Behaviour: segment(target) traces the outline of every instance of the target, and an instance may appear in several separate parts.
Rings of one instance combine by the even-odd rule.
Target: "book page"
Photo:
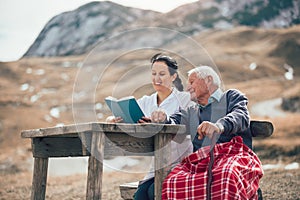
[[[126,116],[120,107],[118,103],[115,99],[116,98],[105,98],[105,101],[112,113],[115,117],[120,117],[124,119],[125,117],[126,119]]]
[[[105,101],[108,106],[112,112],[115,117],[120,117],[122,118],[124,123],[137,123],[139,119],[141,119],[144,115],[136,100],[133,96],[127,96],[129,97],[125,97],[118,100],[117,99],[113,97],[109,97],[105,98]]]
[[[139,119],[141,119],[144,115],[144,114],[138,104],[134,97],[126,100],[118,101],[119,105],[123,111],[123,112],[126,116],[126,119],[123,120],[127,123],[137,123]]]

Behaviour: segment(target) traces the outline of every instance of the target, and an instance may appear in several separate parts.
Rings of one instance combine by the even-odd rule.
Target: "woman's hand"
[[[151,123],[151,119],[147,117],[143,116],[145,117],[143,117],[137,122],[140,123]]]
[[[124,120],[120,117],[110,116],[106,118],[106,122],[111,123],[119,123],[123,121]]]

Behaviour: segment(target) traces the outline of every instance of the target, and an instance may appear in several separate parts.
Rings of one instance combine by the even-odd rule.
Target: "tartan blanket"
[[[259,181],[263,175],[263,171],[261,163],[258,157],[251,149],[244,145],[241,137],[237,136],[227,143],[216,144],[214,150],[214,163],[212,171],[211,199],[258,199],[257,192],[259,185]],[[210,159],[209,155],[210,147],[206,146],[189,155],[170,172],[163,182],[162,191],[162,200],[197,200],[206,199],[206,190],[208,178],[208,164]]]

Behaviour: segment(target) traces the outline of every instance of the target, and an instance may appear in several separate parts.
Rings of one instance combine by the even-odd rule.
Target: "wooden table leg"
[[[34,168],[32,184],[31,199],[32,200],[41,200],[45,199],[46,189],[47,180],[48,162],[48,158],[39,158],[35,157],[34,160]]]
[[[101,200],[102,186],[103,163],[104,149],[104,133],[96,132],[95,131],[92,135],[91,148],[91,155],[89,158],[88,168],[87,187],[86,199],[89,200]]]
[[[168,163],[171,157],[171,147],[170,142],[172,138],[172,134],[156,134],[155,137],[154,145],[155,153],[154,151],[155,159],[155,200],[159,200],[161,199],[162,191],[162,185],[163,181],[170,171],[171,167]]]

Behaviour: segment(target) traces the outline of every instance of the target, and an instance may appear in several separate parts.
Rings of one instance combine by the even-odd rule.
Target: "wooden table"
[[[121,123],[115,124],[92,122],[90,123],[76,124],[63,126],[22,131],[21,136],[24,138],[31,138],[32,142],[32,151],[34,159],[34,166],[32,186],[31,199],[36,200],[45,199],[48,165],[48,157],[89,156],[86,199],[101,199],[102,180],[103,168],[103,161],[104,155],[113,156],[133,156],[155,156],[155,195],[156,199],[161,199],[161,189],[163,180],[170,170],[170,166],[167,164],[170,157],[170,145],[167,145],[175,134],[184,134],[185,130],[185,126],[181,125],[149,124],[123,124]]]

